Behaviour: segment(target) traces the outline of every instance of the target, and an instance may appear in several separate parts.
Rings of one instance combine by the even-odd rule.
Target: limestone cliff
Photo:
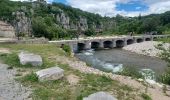
[[[0,37],[11,38],[15,37],[15,32],[13,27],[9,24],[3,21],[0,21]]]
[[[26,17],[24,12],[16,11],[18,12],[13,12],[13,14],[11,15],[15,16],[14,25],[16,33],[23,33],[28,36],[31,35],[32,26],[31,25],[31,19],[27,17]]]
[[[74,30],[78,30],[79,27],[82,31],[85,31],[92,28],[93,29],[97,32],[100,32],[104,30],[108,30],[113,28],[116,27],[116,22],[113,20],[101,21],[98,23],[97,24],[93,22],[93,25],[92,23],[91,28],[90,26],[88,23],[89,20],[85,17],[79,16],[76,21],[75,23],[75,21],[73,22],[71,18],[66,14],[65,15],[64,11],[60,10],[60,13],[56,15],[55,16],[57,23],[59,23],[63,28],[68,29]]]

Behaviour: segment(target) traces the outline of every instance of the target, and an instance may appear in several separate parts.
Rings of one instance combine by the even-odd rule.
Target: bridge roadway
[[[140,43],[146,41],[153,41],[154,39],[161,38],[170,38],[170,35],[142,35],[140,36],[121,36],[107,37],[103,37],[89,38],[83,39],[69,40],[53,41],[49,41],[49,43],[53,43],[59,45],[59,46],[66,45],[66,44],[70,46],[71,47],[73,52],[82,51],[80,50],[96,49],[113,48],[120,48],[125,46],[128,45],[135,43]]]

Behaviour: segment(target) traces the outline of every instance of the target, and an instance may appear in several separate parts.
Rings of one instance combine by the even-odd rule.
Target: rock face
[[[60,13],[56,15],[55,16],[57,23],[59,23],[62,27],[66,29],[77,30],[80,28],[82,31],[85,31],[89,29],[89,28],[93,28],[96,32],[102,32],[104,30],[109,30],[114,28],[115,26],[116,28],[116,22],[113,20],[108,20],[100,21],[97,23],[91,22],[89,22],[93,24],[89,25],[88,24],[88,19],[84,17],[80,16],[77,18],[75,22],[72,21],[68,15],[64,13],[64,11],[60,9],[59,11]]]
[[[76,23],[75,23],[71,21],[69,16],[68,16],[61,10],[60,9],[60,14],[57,14],[56,17],[57,22],[60,23],[63,28],[68,29],[77,30],[79,26],[81,29],[82,30],[84,31],[88,29],[87,19],[80,16],[79,15],[79,19],[77,19]]]
[[[59,23],[64,27],[62,28],[69,29],[70,29],[70,18],[69,17],[65,15],[66,14],[61,11],[61,14],[57,15],[56,18]]]
[[[80,29],[84,31],[88,29],[87,19],[85,18],[80,17],[79,24],[78,22],[78,27],[82,28]]]
[[[82,99],[85,100],[118,100],[115,98],[111,95],[107,93],[103,92],[98,92],[93,94],[92,94],[85,98]]]
[[[64,70],[58,67],[51,67],[53,68],[49,68],[41,70],[37,72],[36,73],[39,79],[39,81],[44,81],[57,80],[63,77],[64,75]]]
[[[32,53],[22,52],[18,55],[21,65],[22,63],[22,65],[31,64],[33,66],[41,66],[43,64],[42,59],[40,55],[36,55]]]
[[[26,16],[24,12],[22,12],[16,11],[18,12],[13,12],[13,16],[15,16],[16,20],[15,18],[14,25],[16,33],[23,33],[28,36],[32,35],[31,34],[32,28],[31,19],[27,17]]]
[[[14,28],[10,25],[2,21],[0,21],[0,37],[11,38],[15,37],[15,32]]]

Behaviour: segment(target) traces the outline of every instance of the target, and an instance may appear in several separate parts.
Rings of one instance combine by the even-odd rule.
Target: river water
[[[91,65],[91,66],[101,70],[105,70],[107,71],[108,69],[117,68],[112,72],[116,71],[115,72],[119,70],[123,67],[135,68],[139,70],[146,69],[150,69],[154,71],[155,73],[160,74],[164,72],[167,67],[167,63],[164,61],[158,58],[152,57],[141,55],[127,51],[120,49],[110,49],[112,50],[108,50],[92,51],[93,50],[88,51],[84,51],[81,53],[76,54],[75,56],[81,60],[86,62],[87,64]]]

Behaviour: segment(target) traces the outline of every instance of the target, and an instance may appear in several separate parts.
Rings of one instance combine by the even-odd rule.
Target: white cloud
[[[99,14],[103,16],[110,16],[110,17],[114,16],[118,14],[120,14],[124,16],[130,16],[132,17],[140,15],[138,14],[145,15],[156,13],[162,13],[170,10],[170,0],[141,0],[140,1],[146,3],[144,4],[148,5],[148,10],[144,11],[133,11],[129,12],[122,10],[123,11],[118,11],[116,8],[116,3],[122,3],[126,4],[127,3],[130,1],[139,1],[139,0],[66,0],[67,2],[67,4],[71,5],[73,7],[81,9],[85,11],[92,12],[90,13],[95,13]],[[27,0],[11,0],[14,1],[29,1]],[[50,2],[55,1],[53,0],[47,0],[45,1]],[[143,8],[137,7],[135,8],[137,9],[141,9]]]
[[[115,5],[117,0],[87,0],[89,1],[85,0],[67,0],[67,3],[73,7],[83,9],[81,10],[88,11],[93,13],[97,13],[103,16],[107,15],[108,16],[112,16],[114,15],[113,11],[115,11],[115,9],[116,5]]]
[[[124,3],[124,4],[129,2],[130,1],[140,1],[138,0],[67,0],[68,4],[69,4],[74,7],[77,8],[79,8],[85,11],[91,12],[93,13],[97,13],[103,16],[114,16],[118,14],[120,14],[124,16],[130,16],[132,17],[140,15],[138,14],[146,15],[154,13],[162,13],[170,10],[170,0],[143,0],[144,3],[148,5],[148,10],[144,11],[134,11],[128,12],[123,10],[121,11],[117,11],[116,8],[116,3]],[[139,7],[135,8],[138,9],[142,9]]]

